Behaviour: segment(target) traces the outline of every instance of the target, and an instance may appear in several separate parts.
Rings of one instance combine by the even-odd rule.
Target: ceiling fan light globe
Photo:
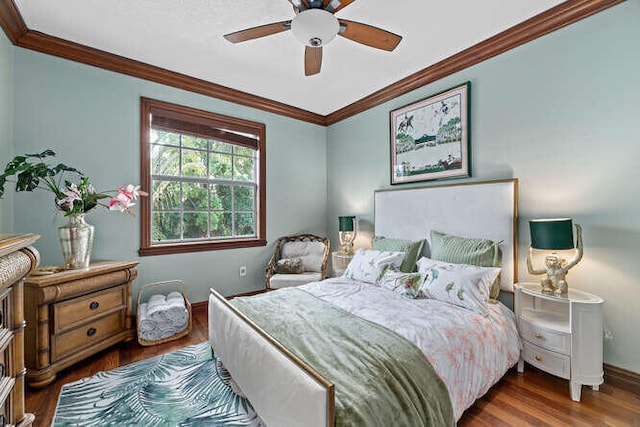
[[[315,47],[325,46],[333,40],[337,34],[340,27],[337,18],[332,14],[321,9],[308,9],[297,14],[291,23],[291,30],[296,38],[302,43],[308,46]]]

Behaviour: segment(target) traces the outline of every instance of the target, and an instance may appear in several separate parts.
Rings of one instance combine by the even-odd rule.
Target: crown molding
[[[507,30],[373,93],[347,106],[325,116],[272,100],[192,77],[39,32],[28,29],[13,0],[0,0],[0,25],[14,45],[28,49],[162,84],[268,112],[323,126],[329,126],[414,90],[481,62],[625,1],[621,0],[568,0]]]
[[[570,0],[533,17],[490,38],[409,76],[326,116],[327,125],[331,125],[414,90],[484,61],[528,42],[620,3],[626,0]]]
[[[13,0],[0,0],[0,25],[11,42],[16,45],[19,39],[27,33],[28,29]]]
[[[325,116],[295,107],[276,101],[261,97],[175,72],[121,56],[32,30],[28,29],[13,0],[0,0],[0,24],[13,44],[19,47],[32,50],[146,80],[211,97],[319,125],[326,125]]]

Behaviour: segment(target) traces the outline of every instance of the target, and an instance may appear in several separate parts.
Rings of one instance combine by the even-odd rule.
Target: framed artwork
[[[471,176],[469,115],[470,103],[470,81],[463,84],[404,107],[391,111],[390,115],[391,127],[391,184],[397,184],[438,179]]]

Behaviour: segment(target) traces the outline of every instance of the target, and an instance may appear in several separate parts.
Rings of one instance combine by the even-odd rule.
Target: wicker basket
[[[138,339],[138,343],[143,346],[148,346],[160,344],[181,338],[189,334],[192,329],[192,311],[190,302],[188,300],[186,293],[186,284],[181,280],[168,280],[170,281],[165,281],[150,283],[142,286],[142,287],[139,291],[137,301],[137,313],[140,313],[140,307],[143,295],[146,289],[153,287],[170,285],[174,284],[179,287],[185,302],[188,313],[188,323],[186,329],[178,333],[168,337],[153,341],[145,340],[140,337],[140,324],[139,326],[140,316],[136,316],[136,327]]]

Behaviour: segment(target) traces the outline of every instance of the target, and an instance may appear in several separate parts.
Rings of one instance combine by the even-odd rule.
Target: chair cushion
[[[288,287],[297,286],[321,280],[321,273],[305,273],[301,274],[276,274],[272,276],[269,281],[270,288],[275,289]]]
[[[315,272],[320,273],[325,254],[325,244],[317,241],[292,241],[290,242],[284,242],[281,247],[281,251],[280,258],[301,258],[304,271],[307,272]]]

